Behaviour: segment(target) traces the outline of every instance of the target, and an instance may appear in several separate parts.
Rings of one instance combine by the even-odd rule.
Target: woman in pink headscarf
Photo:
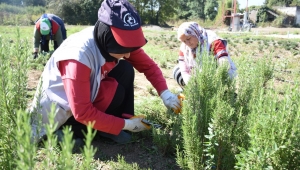
[[[173,70],[173,74],[174,78],[181,87],[185,86],[188,82],[191,76],[192,70],[196,65],[196,58],[196,54],[200,55],[206,50],[207,52],[212,51],[213,54],[219,65],[224,64],[228,64],[228,73],[231,78],[234,78],[236,75],[236,67],[229,55],[226,48],[227,44],[226,40],[224,40],[216,35],[216,33],[210,30],[206,30],[198,25],[196,22],[183,22],[179,27],[177,33],[177,38],[182,42],[180,47],[178,63]]]

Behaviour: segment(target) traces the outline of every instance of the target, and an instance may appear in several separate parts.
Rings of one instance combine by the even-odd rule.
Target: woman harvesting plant
[[[230,57],[226,48],[227,44],[226,40],[221,39],[223,38],[218,37],[216,33],[210,30],[206,30],[198,25],[196,22],[183,22],[179,27],[177,33],[177,38],[182,42],[180,47],[178,63],[173,70],[173,74],[174,78],[181,87],[185,86],[189,80],[192,75],[193,69],[198,65],[197,58],[201,57],[203,52],[206,51],[208,52],[211,51],[217,61],[218,65],[226,64],[228,67],[228,73],[231,78],[234,78],[236,75],[236,67]]]

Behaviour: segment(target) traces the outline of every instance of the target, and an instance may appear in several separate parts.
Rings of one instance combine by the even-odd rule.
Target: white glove
[[[224,65],[228,68],[230,68],[230,66],[228,56],[223,56],[218,59],[218,64],[220,65]]]
[[[228,56],[223,56],[218,59],[218,63],[221,67],[221,64],[223,67],[223,65],[228,68],[228,72],[229,76],[231,79],[235,77],[236,75],[236,69],[234,65],[232,66],[229,60]]]
[[[181,110],[181,99],[179,97],[168,90],[165,90],[160,96],[162,99],[164,104],[167,108],[171,108],[174,112],[178,114]]]
[[[127,130],[133,132],[138,132],[150,129],[150,126],[143,123],[142,124],[142,119],[144,119],[144,116],[142,115],[138,115],[140,116],[134,116],[129,119],[123,119],[125,120],[125,124],[123,130]]]

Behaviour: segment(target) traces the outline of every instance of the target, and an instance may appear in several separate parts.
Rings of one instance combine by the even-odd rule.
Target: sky
[[[248,8],[250,6],[257,5],[255,6],[259,6],[264,5],[262,4],[266,1],[264,0],[248,0]],[[240,7],[238,8],[242,9],[246,8],[247,2],[247,0],[237,0],[240,5]]]

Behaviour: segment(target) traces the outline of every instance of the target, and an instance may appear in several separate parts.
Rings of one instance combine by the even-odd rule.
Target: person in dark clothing
[[[34,46],[33,51],[34,59],[38,57],[39,47],[40,45],[40,50],[45,52],[49,52],[49,41],[52,40],[54,45],[54,50],[56,50],[62,43],[67,37],[66,29],[63,20],[59,17],[53,14],[44,14],[35,22],[34,33]]]

